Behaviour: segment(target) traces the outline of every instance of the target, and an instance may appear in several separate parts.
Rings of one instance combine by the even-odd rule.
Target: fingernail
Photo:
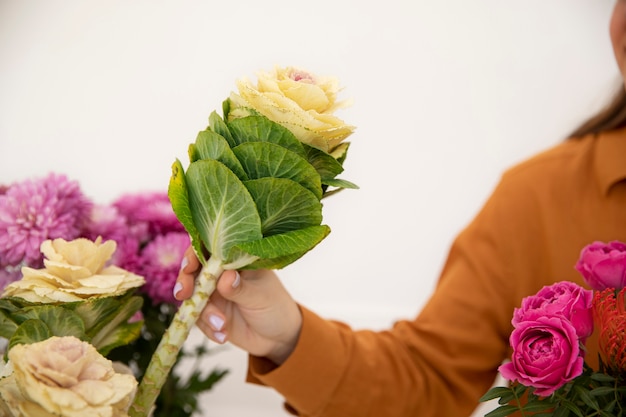
[[[185,257],[184,256],[181,262],[180,270],[183,270],[189,263],[188,259]]]
[[[216,340],[220,343],[224,343],[225,339],[226,339],[226,335],[224,333],[220,332],[214,332],[214,336]]]
[[[240,285],[241,279],[240,275],[238,271],[235,271],[236,274],[235,279],[232,284],[232,288],[236,288]]]
[[[183,287],[181,283],[177,281],[173,289],[173,293],[174,297],[176,297],[178,293],[182,290]]]
[[[220,317],[216,315],[212,314],[211,314],[208,319],[209,322],[212,327],[216,330],[222,330],[222,329],[224,325],[224,320]]]

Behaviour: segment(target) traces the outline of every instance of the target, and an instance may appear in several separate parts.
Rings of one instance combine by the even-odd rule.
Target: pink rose
[[[602,290],[608,288],[621,289],[626,287],[626,244],[619,241],[614,241],[607,243],[596,241],[582,249],[579,259],[575,266],[589,286],[596,290]]]
[[[593,319],[592,308],[593,292],[585,289],[572,282],[562,281],[551,285],[543,287],[537,294],[524,298],[520,308],[515,309],[513,317],[512,324],[517,327],[519,323],[524,321],[533,320],[539,317],[561,316],[572,323],[576,331],[578,336],[583,342],[593,331]]]
[[[572,324],[564,318],[559,316],[551,317],[538,317],[534,320],[521,322],[513,331],[510,337],[510,343],[513,349],[511,362],[501,365],[499,369],[503,377],[511,381],[517,381],[524,385],[535,388],[535,394],[541,396],[549,396],[556,390],[582,373],[583,369],[583,359],[576,330]]]

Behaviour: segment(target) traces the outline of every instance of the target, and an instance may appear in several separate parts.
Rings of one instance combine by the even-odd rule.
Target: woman
[[[510,354],[508,341],[513,310],[523,298],[556,281],[568,280],[585,285],[574,267],[582,248],[593,241],[626,240],[626,95],[622,86],[611,105],[577,129],[568,140],[508,170],[492,195],[471,223],[458,235],[451,248],[434,294],[416,319],[400,321],[386,332],[354,331],[343,324],[324,320],[291,298],[273,271],[227,271],[220,278],[217,290],[197,324],[207,336],[218,343],[229,341],[250,353],[249,381],[271,386],[284,396],[290,410],[296,415],[335,417],[355,416],[420,417],[470,415],[497,375],[497,368]],[[611,18],[610,35],[618,67],[626,80],[626,1],[617,1]],[[189,250],[174,291],[178,299],[189,298],[198,261]],[[587,359],[597,358],[594,340],[590,340]]]

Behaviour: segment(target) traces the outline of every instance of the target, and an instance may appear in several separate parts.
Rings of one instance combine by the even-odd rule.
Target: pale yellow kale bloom
[[[293,67],[277,68],[271,73],[263,72],[257,73],[257,86],[245,78],[237,82],[239,94],[232,93],[230,97],[231,106],[229,120],[250,115],[250,108],[273,121],[282,125],[288,129],[302,142],[330,153],[354,131],[355,127],[347,124],[333,114],[338,109],[347,105],[346,101],[336,101],[339,88],[337,79],[326,77],[318,77],[307,72]]]
[[[43,269],[35,269],[28,267],[22,267],[22,279],[8,285],[1,296],[19,297],[31,302],[48,303],[81,301],[91,297],[116,296],[144,284],[144,278],[116,266],[106,266],[116,249],[116,242],[111,240],[102,243],[100,237],[96,241],[80,238],[69,242],[63,239],[47,240],[41,244],[41,251],[45,256]]]
[[[0,380],[0,397],[8,416],[15,417],[51,417],[55,416],[74,417],[126,417],[128,409],[136,392],[137,382],[132,374],[123,374],[115,372],[112,362],[99,354],[93,346],[72,336],[52,337],[41,342],[27,345],[16,345],[9,351],[8,356],[13,372],[8,376]]]

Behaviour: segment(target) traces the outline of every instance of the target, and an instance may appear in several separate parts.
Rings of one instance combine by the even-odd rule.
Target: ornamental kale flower
[[[163,302],[168,303],[177,304],[178,302],[173,296],[172,290],[176,280],[185,251],[190,246],[190,240],[187,233],[174,232],[163,235],[159,235],[151,242],[146,245],[140,256],[140,265],[142,265],[142,273],[146,278],[146,283],[140,290],[148,294],[154,304]]]
[[[42,263],[40,248],[41,243],[46,240],[60,238],[71,240],[80,235],[87,221],[92,203],[82,193],[77,182],[71,181],[64,175],[51,174],[46,177],[14,184],[8,188],[4,194],[0,195],[0,266],[25,264],[34,267],[40,267]]]
[[[608,288],[620,289],[626,287],[626,244],[619,241],[614,241],[606,243],[597,241],[586,246],[582,250],[579,259],[575,267],[582,275],[584,279],[590,287],[596,290],[602,290]]]

